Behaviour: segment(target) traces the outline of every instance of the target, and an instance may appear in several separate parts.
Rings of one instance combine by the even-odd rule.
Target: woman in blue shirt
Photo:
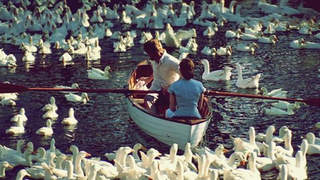
[[[179,117],[189,117],[202,118],[198,110],[199,107],[199,110],[203,100],[205,88],[201,82],[193,79],[194,77],[194,64],[192,60],[188,58],[184,58],[186,59],[182,59],[179,65],[180,69],[180,73],[182,78],[175,82],[171,84],[168,90],[170,94],[170,108],[166,112],[166,118]]]

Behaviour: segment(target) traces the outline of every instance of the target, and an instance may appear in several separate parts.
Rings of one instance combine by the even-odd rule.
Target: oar
[[[16,92],[35,91],[68,91],[75,92],[73,91],[82,92],[103,93],[119,93],[128,94],[132,93],[141,94],[155,93],[159,93],[158,91],[140,90],[117,89],[77,89],[55,88],[41,88],[37,87],[31,88],[25,86],[17,85],[12,84],[0,83],[0,93],[12,93]],[[268,99],[275,100],[290,101],[303,102],[309,105],[317,106],[320,107],[320,99],[299,99],[287,98],[275,97],[258,95],[248,94],[234,93],[230,92],[210,91],[206,91],[205,95],[219,96],[223,96],[240,97],[249,98]]]
[[[75,91],[79,92],[106,93],[116,93],[131,94],[129,93],[142,94],[155,93],[159,93],[158,91],[142,90],[138,90],[118,89],[77,89],[57,88],[43,88],[35,87],[31,88],[24,86],[12,84],[2,83],[0,83],[0,93],[9,93],[31,91],[66,91],[75,92]]]
[[[265,96],[261,95],[247,94],[236,93],[228,92],[212,91],[208,90],[205,94],[207,95],[218,96],[224,96],[239,97],[250,98],[267,99],[275,100],[288,101],[303,102],[309,105],[317,106],[320,107],[320,98],[314,99],[301,99],[285,98],[279,97]]]

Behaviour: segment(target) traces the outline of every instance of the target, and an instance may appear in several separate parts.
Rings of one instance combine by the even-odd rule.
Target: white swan
[[[14,135],[21,134],[25,133],[25,128],[23,124],[23,119],[19,117],[16,123],[16,126],[11,126],[10,128],[6,129],[5,133],[8,134]]]
[[[217,56],[218,55],[222,56],[227,55],[227,56],[232,54],[232,47],[229,45],[225,46],[227,47],[221,47],[218,49],[217,50],[216,54],[217,52]]]
[[[272,106],[280,109],[284,109],[286,110],[291,103],[290,103],[286,101],[277,101],[279,102],[271,103]],[[304,104],[301,102],[295,102],[294,105],[294,109],[299,109],[301,104]]]
[[[223,69],[210,72],[210,68],[209,61],[205,59],[202,59],[201,62],[204,66],[204,71],[202,75],[202,79],[206,80],[215,81],[226,81],[230,80],[231,74],[231,70],[234,69],[228,66],[225,66]]]
[[[214,48],[210,48],[209,46],[205,46],[201,51],[202,54],[214,56],[216,55],[216,48],[212,47]]]
[[[306,49],[320,49],[320,43],[313,42],[307,41],[306,40],[304,47]]]
[[[276,152],[282,154],[286,155],[287,156],[292,157],[292,156],[294,152],[294,150],[292,146],[292,131],[288,129],[284,135],[284,147],[280,146],[276,146]]]
[[[266,114],[271,115],[280,115],[278,116],[285,115],[293,115],[294,113],[293,108],[294,110],[295,105],[294,104],[290,104],[290,106],[289,104],[286,110],[285,110],[274,107],[266,108],[264,110]]]
[[[64,64],[62,65],[72,64],[72,56],[67,52],[64,53],[64,54],[59,57],[59,61],[60,61]]]
[[[33,52],[25,51],[23,58],[22,56],[22,61],[30,62],[34,62],[35,60],[35,56],[31,53]]]
[[[2,99],[0,102],[2,106],[15,106],[16,104],[16,103],[13,99],[5,98],[6,99]]]
[[[306,154],[309,155],[320,154],[320,146],[319,144],[315,144],[314,133],[313,135],[308,133],[307,136],[307,143],[306,141],[307,146],[307,150]]]
[[[236,31],[228,30],[226,31],[225,36],[225,37],[230,38],[235,38],[239,39],[242,33],[241,29],[237,29]]]
[[[266,133],[258,133],[256,136],[256,140],[262,142],[266,142],[266,144],[269,144],[271,142],[280,143],[284,142],[284,141],[283,137],[285,133],[288,128],[287,126],[282,126],[279,130],[279,136],[274,136],[275,128],[273,125],[269,125],[266,131]]]
[[[36,134],[44,136],[52,136],[53,132],[52,126],[52,122],[49,118],[48,120],[47,118],[46,127],[42,127],[37,130],[36,133]]]
[[[240,88],[258,88],[259,86],[259,82],[261,75],[262,74],[258,74],[250,78],[244,79],[243,80],[242,71],[242,66],[238,63],[236,63],[236,69],[238,73],[238,78],[236,84],[237,87]]]
[[[85,104],[87,103],[88,100],[89,102],[89,98],[87,93],[82,93],[81,96],[74,94],[68,93],[70,94],[66,94],[65,96],[67,100],[68,101],[72,102],[76,102],[80,103],[81,102]]]
[[[259,37],[258,42],[263,43],[274,44],[278,41],[279,41],[276,35],[272,35],[268,37],[264,37],[266,36]]]
[[[214,35],[215,35],[215,31],[214,30],[213,31],[211,27],[207,27],[207,29],[203,32],[203,36],[207,36],[210,37]]]
[[[22,169],[17,173],[16,180],[23,180],[25,176],[31,177],[31,175],[26,171],[28,170]]]
[[[91,69],[87,70],[89,80],[90,79],[105,80],[109,79],[110,72],[111,70],[110,66],[106,66],[104,69],[104,71],[100,70],[101,69],[94,68],[92,67]]]
[[[267,91],[269,90],[265,87],[261,87],[260,91],[262,92],[262,95],[266,96],[277,97],[286,98],[287,93],[288,92],[281,89],[283,88],[274,89],[270,91]],[[268,101],[275,101],[273,100],[265,100]]]
[[[263,34],[260,30],[258,33],[253,35],[254,34],[242,33],[241,32],[240,39],[245,40],[257,40],[264,35]]]
[[[74,125],[78,123],[78,122],[74,116],[74,110],[75,109],[71,108],[69,110],[69,117],[63,119],[61,123],[67,125]]]
[[[252,52],[250,53],[254,54],[256,48],[259,48],[259,46],[254,42],[250,43],[249,45],[245,44],[239,44],[236,46],[234,48],[239,51],[248,52]]]
[[[294,40],[290,42],[290,47],[292,48],[299,49],[303,49],[305,47],[306,43],[306,41],[302,38],[297,39],[299,40]]]
[[[2,161],[0,164],[0,178],[4,178],[6,176],[5,172],[7,168],[12,168],[12,166],[6,161]]]
[[[70,89],[79,89],[80,88],[78,84],[76,83],[72,83],[72,85],[70,86],[59,85],[55,85],[54,88]],[[78,91],[60,91],[58,92],[65,93],[74,93]]]
[[[53,95],[52,97],[51,95],[50,99],[50,103],[45,105],[41,110],[43,111],[47,111],[51,110],[56,111],[58,110],[58,106],[56,105],[56,101]]]
[[[300,149],[296,154],[294,158],[293,159],[295,162],[291,164],[286,163],[279,165],[280,171],[281,173],[283,166],[286,166],[288,169],[288,177],[291,177],[293,179],[307,179],[307,169],[304,165],[303,167],[304,156],[302,151]]]
[[[47,119],[53,119],[53,120],[58,118],[59,115],[57,114],[54,106],[50,106],[50,108],[49,106],[47,112],[42,115],[42,118]]]
[[[275,34],[276,32],[276,31],[270,23],[267,28],[263,31],[265,35],[266,34]]]
[[[20,113],[14,116],[9,120],[12,122],[17,122],[19,118],[23,120],[23,122],[26,122],[28,119],[26,115],[25,114],[25,109],[23,108],[21,108],[19,112]]]

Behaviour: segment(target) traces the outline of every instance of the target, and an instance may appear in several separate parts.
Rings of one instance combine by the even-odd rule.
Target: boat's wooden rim
[[[144,113],[162,120],[174,122],[186,124],[190,125],[194,125],[202,123],[210,120],[212,116],[212,115],[211,111],[206,117],[200,119],[196,119],[191,117],[167,118],[162,113],[161,115],[155,114],[147,110],[136,101],[135,100],[132,96],[128,95],[127,97],[132,104],[132,105],[136,107],[141,111]]]

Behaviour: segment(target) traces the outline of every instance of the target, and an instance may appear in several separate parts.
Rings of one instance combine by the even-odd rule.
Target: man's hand
[[[169,86],[165,86],[167,87],[163,87],[162,90],[163,95],[164,95],[168,94],[168,90]]]

